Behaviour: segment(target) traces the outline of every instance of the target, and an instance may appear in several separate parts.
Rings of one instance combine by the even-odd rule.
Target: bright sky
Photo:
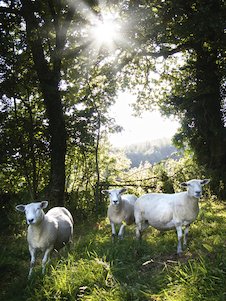
[[[116,147],[124,146],[136,143],[140,143],[157,139],[166,138],[171,138],[176,132],[179,127],[179,123],[170,119],[164,118],[161,115],[158,111],[152,112],[147,112],[143,113],[141,117],[136,117],[132,116],[133,110],[130,104],[134,102],[136,98],[132,95],[127,93],[120,93],[115,105],[111,109],[110,115],[115,118],[117,124],[123,127],[124,129],[121,133],[111,134],[109,138],[112,145]]]
[[[123,127],[124,129],[121,133],[111,134],[109,138],[112,145],[118,147],[163,138],[171,138],[176,133],[179,123],[170,119],[163,118],[158,111],[152,112],[144,112],[141,117],[133,117],[133,110],[130,104],[136,101],[136,97],[125,92],[119,94],[116,104],[112,107],[110,113],[111,117],[115,118],[117,124]],[[102,7],[102,19],[94,18],[92,21],[91,33],[94,39],[94,46],[98,51],[103,45],[108,48],[110,52],[114,52],[117,48],[116,45],[118,41],[122,42],[120,32],[120,28],[119,15],[115,12],[113,15],[112,12],[105,12]]]

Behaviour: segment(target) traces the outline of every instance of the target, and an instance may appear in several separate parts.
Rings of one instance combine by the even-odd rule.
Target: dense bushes
[[[136,194],[138,196],[144,193],[151,192],[161,192],[170,193],[181,190],[180,183],[188,180],[192,178],[208,178],[204,170],[197,165],[190,154],[186,154],[178,160],[169,159],[152,165],[148,162],[141,163],[139,167],[130,168],[128,159],[121,153],[117,155],[115,154],[108,158],[106,157],[102,160],[106,163],[101,165],[100,172],[100,181],[97,182],[95,169],[91,164],[91,157],[87,158],[88,162],[83,161],[76,165],[76,169],[70,169],[70,175],[68,172],[67,181],[68,185],[65,197],[65,206],[68,207],[76,219],[82,220],[105,215],[107,210],[108,202],[107,198],[101,194],[101,190],[104,189],[124,186],[128,188],[128,192]],[[1,229],[8,227],[12,227],[17,220],[19,214],[15,214],[15,205],[19,203],[27,203],[32,201],[29,193],[25,191],[15,193],[2,193],[0,200]],[[45,199],[45,194],[43,191],[40,195],[40,199]],[[123,163],[119,164],[121,159]]]

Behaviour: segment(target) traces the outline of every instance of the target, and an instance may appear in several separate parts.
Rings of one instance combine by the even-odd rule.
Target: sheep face
[[[109,195],[110,199],[110,204],[116,206],[120,204],[121,200],[121,194],[126,191],[126,188],[122,188],[122,189],[104,190],[103,189],[102,193],[107,193]]]
[[[38,224],[43,218],[44,213],[43,210],[45,208],[48,206],[48,202],[46,201],[42,201],[44,202],[32,203],[25,205],[18,205],[16,206],[16,210],[20,211],[25,213],[26,217],[27,224],[30,225]]]
[[[183,187],[187,187],[188,194],[190,197],[199,198],[202,196],[202,186],[209,183],[210,180],[208,179],[200,180],[192,179],[194,180],[189,180],[191,181],[181,183],[182,188]]]

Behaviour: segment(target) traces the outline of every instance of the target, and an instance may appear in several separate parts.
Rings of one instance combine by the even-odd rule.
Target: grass
[[[188,247],[179,259],[176,253],[177,240],[175,231],[162,232],[149,228],[144,234],[142,242],[138,242],[134,238],[135,226],[127,228],[124,240],[111,243],[111,230],[107,220],[103,219],[97,222],[75,225],[75,233],[74,242],[69,251],[63,250],[62,255],[51,259],[44,277],[41,273],[40,264],[36,266],[31,280],[27,282],[27,276],[29,265],[29,255],[24,231],[20,231],[14,235],[0,238],[0,267],[1,271],[0,300],[12,301],[16,300],[27,301],[59,300],[122,301],[129,300],[134,301],[138,300],[163,301],[226,301],[226,207],[222,203],[204,200],[201,205],[200,215],[196,222],[191,226]]]

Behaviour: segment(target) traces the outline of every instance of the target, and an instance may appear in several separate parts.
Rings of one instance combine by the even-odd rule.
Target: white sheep
[[[120,189],[104,190],[101,192],[105,194],[107,193],[109,195],[110,199],[110,204],[108,208],[107,215],[110,221],[111,226],[112,230],[112,238],[113,240],[116,235],[116,233],[115,224],[121,225],[118,233],[118,237],[122,239],[123,237],[125,225],[129,225],[133,223],[134,223],[134,204],[137,198],[135,195],[130,194],[126,194],[122,195],[122,193],[126,191],[126,188],[122,188]]]
[[[45,266],[47,261],[50,254],[53,249],[58,250],[60,249],[67,243],[72,239],[73,231],[73,219],[70,213],[66,208],[62,207],[55,207],[51,209],[45,214],[43,210],[45,208],[49,205],[47,201],[41,201],[43,202],[32,203],[25,205],[17,205],[16,210],[20,211],[25,213],[28,226],[27,239],[29,248],[30,256],[31,254],[30,268],[28,277],[30,278],[35,263],[37,250],[41,250],[44,254],[42,261],[42,273],[46,272],[45,271]]]
[[[150,225],[159,230],[168,230],[176,228],[178,240],[177,252],[179,256],[182,252],[181,240],[183,235],[182,228],[185,225],[183,246],[186,246],[189,229],[190,224],[195,221],[199,212],[199,207],[198,200],[202,194],[202,186],[209,183],[209,179],[200,180],[194,179],[187,182],[180,183],[182,187],[187,187],[187,192],[182,192],[170,194],[160,193],[152,193],[146,194],[138,198],[135,204],[134,212],[136,227],[136,237],[140,239],[142,230]]]

